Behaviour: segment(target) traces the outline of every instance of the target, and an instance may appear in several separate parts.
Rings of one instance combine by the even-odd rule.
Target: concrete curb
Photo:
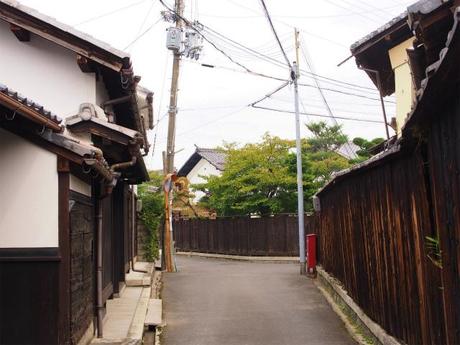
[[[298,257],[279,257],[257,256],[240,256],[236,255],[214,254],[209,253],[189,252],[177,252],[176,255],[185,256],[193,256],[206,258],[210,258],[231,260],[253,262],[278,263],[285,263],[287,264],[296,263],[300,262]]]
[[[341,318],[344,322],[347,328],[355,340],[360,344],[396,345],[402,345],[398,340],[391,336],[382,328],[368,317],[364,312],[353,300],[342,287],[339,282],[320,267],[317,267],[318,277],[316,284],[319,289],[323,294],[334,310]]]
[[[129,339],[142,340],[144,329],[144,322],[146,317],[148,305],[150,297],[151,291],[151,287],[143,288],[140,299],[139,299],[127,336]]]

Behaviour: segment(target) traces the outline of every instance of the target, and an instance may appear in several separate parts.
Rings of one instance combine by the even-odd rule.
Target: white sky
[[[245,107],[280,86],[281,82],[234,71],[242,69],[231,62],[205,42],[204,50],[199,62],[228,68],[205,68],[187,59],[183,60],[181,69],[176,141],[176,159],[175,166],[179,168],[195,149],[194,144],[203,147],[215,147],[224,141],[243,143],[259,141],[265,132],[291,139],[295,138],[294,115],[255,109]],[[154,91],[155,121],[163,117],[157,128],[150,132],[150,143],[156,142],[155,151],[145,159],[149,169],[161,169],[161,152],[166,148],[167,117],[162,116],[167,112],[171,79],[172,53],[165,48],[166,28],[173,25],[158,19],[163,8],[158,0],[80,0],[76,1],[38,0],[22,0],[21,2],[110,44],[122,50],[149,27],[157,23],[130,47],[135,73],[142,76],[141,84]],[[339,68],[338,63],[350,55],[349,46],[402,12],[414,0],[265,0],[279,35],[291,61],[295,60],[293,26],[300,30],[301,38],[310,56],[317,74],[368,87],[374,87],[366,74],[357,69],[353,58]],[[258,0],[185,0],[185,17],[197,20],[227,37],[279,60],[283,59]],[[325,95],[336,116],[382,120],[379,101],[325,91]],[[237,61],[255,71],[283,78],[288,78],[287,68],[280,68],[228,46],[204,33]],[[384,135],[384,124],[339,120],[350,139],[357,136],[368,138]],[[306,111],[312,113],[327,114],[315,88],[300,87],[300,95]],[[290,111],[294,109],[292,88],[287,87],[271,99],[264,101],[261,105]],[[321,82],[321,86],[378,98],[376,91],[353,89]],[[92,21],[82,22],[130,5],[134,5]],[[388,103],[387,110],[390,119],[394,114],[394,105]],[[315,81],[303,76],[299,82],[311,84]],[[303,123],[319,118],[302,116]],[[308,69],[301,55],[300,68]],[[302,126],[302,136],[308,136],[306,128]],[[173,7],[173,0],[166,0],[168,4]]]

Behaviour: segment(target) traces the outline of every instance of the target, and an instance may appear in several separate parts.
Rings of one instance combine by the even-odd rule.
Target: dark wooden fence
[[[324,269],[340,280],[350,295],[371,318],[378,323],[390,334],[408,344],[460,344],[460,101],[460,69],[457,61],[460,51],[460,26],[456,26],[449,50],[438,69],[425,86],[423,97],[419,99],[403,129],[403,140],[399,140],[400,148],[360,168],[339,176],[319,194],[321,210],[317,215],[315,231],[319,238],[319,261]],[[429,259],[435,255],[427,245],[426,236],[439,238],[442,261],[441,269]]]
[[[330,188],[320,194],[321,210],[318,216],[316,231],[319,239],[319,261],[325,270],[341,281],[348,293],[363,310],[389,333],[408,344],[445,344],[442,294],[441,271],[428,259],[425,236],[436,237],[436,231],[431,220],[429,192],[426,187],[425,165],[421,152],[418,150],[409,154],[401,154],[382,164],[362,173],[350,174]]]
[[[173,225],[176,246],[179,251],[188,251],[234,255],[253,256],[298,256],[298,234],[297,217],[290,215],[279,215],[272,217],[255,218],[243,217],[225,217],[214,219],[202,219],[176,220]]]

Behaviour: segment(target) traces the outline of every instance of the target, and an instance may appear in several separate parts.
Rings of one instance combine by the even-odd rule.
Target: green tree
[[[347,136],[342,133],[342,127],[338,125],[329,126],[326,122],[321,121],[317,122],[312,122],[305,125],[313,135],[307,139],[309,146],[309,152],[333,152],[338,149],[341,145],[346,144],[348,140]]]
[[[336,150],[344,144],[348,142],[348,137],[342,133],[342,128],[339,124],[330,126],[326,123],[321,121],[319,122],[313,122],[305,125],[311,133],[310,137],[306,139],[307,147],[306,153],[303,158],[309,163],[308,168],[308,174],[312,179],[310,188],[309,197],[313,196],[315,193],[329,181],[333,173],[348,168],[350,164],[347,159],[337,153]],[[308,207],[311,207],[311,203],[307,203]]]
[[[201,199],[201,205],[214,210],[221,216],[226,216],[246,214],[258,214],[262,215],[282,213],[291,213],[297,211],[297,198],[295,142],[291,140],[284,140],[278,137],[265,134],[261,143],[248,144],[238,149],[235,145],[227,145],[223,148],[228,154],[224,172],[221,176],[215,176],[205,177],[206,183],[192,186],[205,192],[206,196]],[[334,151],[347,141],[347,137],[341,133],[341,126],[329,126],[323,122],[309,124],[308,127],[312,133],[311,137],[302,140],[303,175],[304,198],[307,211],[312,209],[311,198],[330,178],[333,172],[349,167],[348,161]]]
[[[206,177],[206,184],[193,186],[202,190],[208,195],[202,199],[203,206],[213,209],[220,215],[262,214],[261,215],[286,212],[292,212],[295,207],[295,197],[294,193],[296,182],[295,177],[290,173],[288,164],[289,150],[294,147],[294,142],[265,134],[261,143],[248,144],[239,149],[232,145],[226,145],[225,149],[228,155],[223,175]]]
[[[150,181],[141,184],[138,188],[138,196],[141,201],[142,199],[142,209],[139,216],[148,230],[148,235],[147,240],[144,246],[146,252],[147,260],[152,261],[158,257],[159,241],[159,236],[160,226],[162,222],[164,211],[164,198],[162,190],[162,182],[163,178],[161,174],[154,171],[149,172]]]
[[[357,152],[358,156],[362,158],[367,159],[371,157],[370,149],[384,142],[386,140],[384,139],[379,137],[371,140],[367,140],[363,138],[359,137],[357,137],[353,139],[353,143],[361,148]]]

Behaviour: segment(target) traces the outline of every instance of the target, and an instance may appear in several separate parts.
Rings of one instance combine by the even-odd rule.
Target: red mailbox
[[[316,256],[316,234],[308,234],[306,237],[306,246],[307,254],[306,252],[307,260],[307,274],[312,276],[316,276],[316,261],[317,263]]]

